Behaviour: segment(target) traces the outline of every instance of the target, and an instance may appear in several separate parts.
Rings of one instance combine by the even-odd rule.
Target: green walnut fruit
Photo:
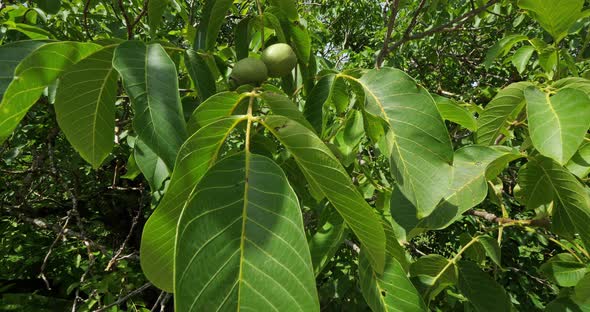
[[[270,77],[281,77],[285,76],[290,73],[295,67],[297,63],[297,58],[293,50],[289,45],[282,43],[278,43],[270,46],[265,49],[262,53],[262,61],[267,65],[268,71]]]
[[[239,61],[235,63],[230,77],[230,85],[237,87],[246,84],[251,84],[258,85],[268,79],[268,71],[266,65],[261,60],[256,58],[249,57]]]

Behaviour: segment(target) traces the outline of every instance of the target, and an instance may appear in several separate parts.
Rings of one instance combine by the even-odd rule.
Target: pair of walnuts
[[[235,63],[229,79],[230,84],[236,87],[246,84],[251,84],[258,85],[263,82],[269,77],[282,77],[288,75],[293,70],[297,63],[297,58],[292,48],[288,44],[278,43],[268,47],[263,51],[260,59],[252,57],[245,58]]]

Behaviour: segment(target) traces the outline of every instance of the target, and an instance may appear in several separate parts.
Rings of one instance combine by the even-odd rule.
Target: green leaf
[[[567,35],[570,28],[578,19],[582,17],[581,11],[584,4],[584,0],[553,0],[549,1],[543,0],[519,0],[518,6],[524,10],[528,10],[532,17],[553,37],[556,42],[560,41]]]
[[[251,38],[250,34],[252,26],[251,21],[255,18],[251,16],[247,16],[238,22],[238,23],[235,27],[235,42],[236,62],[249,56],[249,49]]]
[[[313,126],[317,133],[321,134],[324,127],[324,106],[329,97],[335,77],[335,75],[327,75],[321,78],[312,90],[306,100],[303,111],[305,117]]]
[[[371,268],[365,250],[361,248],[359,259],[359,281],[362,293],[365,299],[372,311],[398,311],[402,312],[411,311],[427,311],[427,308],[420,295],[408,277],[404,268],[398,259],[405,261],[405,254],[404,250],[397,241],[390,225],[384,225],[387,237],[386,256],[386,261],[383,274],[378,274]]]
[[[301,112],[293,101],[283,94],[272,92],[266,91],[260,94],[260,98],[268,105],[271,110],[273,114],[280,115],[291,119],[305,126],[313,131],[314,129]]]
[[[110,46],[97,51],[65,71],[60,77],[55,103],[55,108],[58,124],[68,140],[84,159],[95,168],[99,167],[112,150],[114,143],[115,129],[115,104],[117,93],[117,85],[118,75],[111,65],[115,46]]]
[[[404,197],[394,191],[391,200],[391,214],[395,221],[407,231],[409,236],[414,236],[409,234],[412,230],[416,234],[422,230],[431,229],[441,229],[448,226],[462,216],[462,214],[480,203],[486,198],[488,190],[487,180],[496,176],[507,163],[523,156],[509,147],[497,146],[488,147],[480,146],[467,146],[455,151],[455,163],[453,167],[453,177],[451,186],[444,196],[444,200],[439,204],[431,215],[419,221],[415,216],[416,208]]]
[[[462,294],[469,299],[477,311],[487,312],[488,311],[505,311],[510,312],[512,308],[510,297],[500,285],[486,273],[481,270],[475,263],[468,261],[459,261],[458,265],[459,273],[459,281],[458,286]]]
[[[194,42],[194,50],[212,50],[215,46],[216,40],[221,27],[225,20],[226,15],[233,3],[233,0],[205,0],[205,4]]]
[[[291,152],[310,184],[321,191],[333,205],[361,242],[362,248],[366,248],[372,266],[378,272],[382,272],[384,266],[385,248],[385,236],[382,224],[373,209],[368,205],[352,183],[350,177],[340,163],[325,144],[310,130],[297,122],[282,116],[272,115],[264,118],[263,125]]]
[[[61,0],[38,0],[34,2],[36,2],[40,9],[50,14],[56,14],[59,10],[61,6]]]
[[[519,185],[522,187],[521,192],[527,204],[527,208],[531,209],[547,203],[553,202],[554,206],[553,211],[553,229],[555,233],[572,239],[577,232],[586,246],[590,247],[590,213],[590,198],[584,186],[568,171],[553,160],[544,156],[539,156],[529,160],[527,164],[520,169],[519,176]]]
[[[271,159],[247,152],[237,154],[222,160],[211,168],[199,183],[193,198],[183,211],[179,224],[175,255],[175,308],[181,311],[249,310],[256,311],[320,311],[309,250],[306,241],[300,207],[296,195],[282,170]]]
[[[199,99],[203,102],[216,93],[216,83],[214,75],[211,71],[204,58],[200,53],[192,50],[187,50],[185,53],[185,63],[188,72],[195,85]]]
[[[168,5],[170,0],[150,0],[148,3],[148,24],[150,29],[150,33],[155,34],[157,29],[161,24],[164,13]]]
[[[342,113],[346,111],[348,107],[349,103],[349,95],[347,90],[347,86],[345,81],[343,77],[336,76],[333,81],[327,101],[329,105],[331,105],[335,108],[337,113]]]
[[[227,117],[235,113],[239,105],[250,97],[246,94],[241,94],[234,92],[221,92],[212,96],[198,106],[193,113],[187,124],[187,126],[189,133],[193,133],[200,128],[220,119]]]
[[[561,164],[565,164],[574,155],[581,144],[590,125],[590,98],[584,92],[573,89],[562,89],[552,96],[539,90],[534,87],[529,87],[524,92],[527,104],[527,112],[528,116],[529,130],[534,147],[542,154],[555,160]]]
[[[199,181],[210,167],[217,161],[222,145],[236,125],[245,119],[243,116],[234,116],[221,119],[202,128],[186,140],[179,152],[177,161],[167,190],[159,205],[147,221],[143,230],[140,252],[140,261],[144,273],[154,285],[168,292],[173,292],[173,257],[177,223],[183,208],[192,195]]]
[[[575,291],[574,299],[575,301],[580,303],[581,304],[585,304],[590,305],[590,273],[587,273],[576,285],[574,289]]]
[[[367,102],[367,111],[384,119],[390,128],[387,137],[388,145],[387,149],[391,151],[392,173],[403,194],[417,207],[417,217],[422,218],[427,216],[431,213],[447,191],[451,181],[451,165],[453,161],[453,150],[447,129],[434,101],[428,92],[405,73],[396,69],[385,68],[378,70],[370,70],[358,80],[350,76],[345,77],[360,84],[365,91]]]
[[[299,17],[297,9],[296,1],[292,0],[270,0],[271,5],[276,7],[280,9],[280,10],[288,19],[292,21],[296,21],[299,20]]]
[[[520,75],[521,74],[525,71],[527,65],[535,50],[535,48],[527,45],[528,46],[523,46],[516,51],[512,57],[512,63],[516,68]]]
[[[488,50],[484,63],[484,67],[485,66],[489,68],[493,63],[496,58],[504,56],[511,50],[514,45],[518,43],[523,41],[528,40],[528,37],[524,35],[520,35],[510,35],[503,38]]]
[[[477,122],[474,115],[467,109],[459,105],[458,103],[451,99],[436,95],[433,95],[434,100],[441,115],[444,119],[455,123],[471,131],[477,131]]]
[[[430,286],[441,285],[439,286],[449,285],[453,285],[457,283],[457,268],[455,264],[450,262],[448,259],[436,254],[419,257],[410,267],[410,273],[412,277],[416,277],[423,283]]]
[[[484,249],[488,257],[500,267],[501,267],[501,250],[497,240],[494,238],[488,235],[480,235],[482,236],[478,236],[478,242]]]
[[[26,57],[38,48],[47,43],[45,41],[26,40],[24,41],[20,41],[3,44],[0,48],[0,72],[2,72],[2,76],[0,76],[0,100],[1,100],[6,90],[13,79],[15,70],[20,62]]]
[[[324,210],[328,216],[323,224],[319,226],[317,231],[309,238],[308,242],[315,275],[317,277],[329,262],[338,250],[344,239],[346,231],[345,232],[346,227],[343,218],[333,209],[324,208]]]
[[[32,25],[21,23],[15,23],[11,21],[8,21],[3,24],[6,28],[11,30],[15,30],[22,33],[31,39],[47,39],[54,38],[54,36],[46,30]]]
[[[144,142],[140,138],[136,138],[134,150],[134,157],[138,167],[150,185],[151,192],[155,192],[161,189],[163,182],[171,175],[163,160]]]
[[[126,91],[132,102],[135,114],[133,121],[134,129],[141,138],[165,163],[169,170],[173,168],[177,152],[187,136],[186,128],[178,88],[178,79],[175,65],[163,48],[158,44],[152,44],[146,45],[142,42],[136,41],[127,41],[118,46],[114,54],[113,65],[122,77]]]
[[[499,92],[490,103],[487,104],[483,113],[479,116],[478,120],[477,143],[481,145],[493,145],[498,137],[510,122],[516,119],[525,106],[524,90],[533,84],[529,82],[519,82],[510,85]]]
[[[590,172],[590,142],[584,141],[574,156],[570,159],[566,165],[566,167],[568,170],[579,178],[582,179],[586,178]]]
[[[310,59],[311,55],[311,38],[306,28],[302,25],[298,23],[289,23],[288,31],[291,38],[292,46],[300,64],[306,65],[309,64]]]
[[[100,48],[100,46],[92,43],[58,42],[48,43],[36,49],[19,63],[14,73],[14,77],[19,77],[12,80],[5,92],[0,103],[0,143],[2,143],[13,131],[32,105],[37,101],[47,86],[55,81],[63,71]],[[14,54],[17,50],[12,51]]]
[[[543,274],[562,287],[572,287],[577,285],[584,277],[588,271],[586,264],[580,262],[573,256],[567,253],[563,253],[554,256],[540,267],[540,270]]]

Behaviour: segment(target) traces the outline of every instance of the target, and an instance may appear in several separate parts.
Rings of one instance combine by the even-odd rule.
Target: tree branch
[[[92,312],[100,312],[105,311],[110,308],[114,306],[116,306],[126,301],[130,298],[144,291],[153,285],[149,282],[138,288],[132,291],[123,297],[120,298],[114,302],[110,304],[95,310]]]
[[[389,42],[391,39],[391,37],[397,16],[399,4],[400,0],[394,0],[392,4],[390,9],[391,13],[389,17],[389,22],[388,20],[386,35],[384,41],[383,46],[377,57],[375,64],[376,69],[381,67],[385,57],[390,53],[389,46]]]
[[[390,52],[396,49],[403,44],[410,41],[420,39],[438,33],[454,31],[461,28],[462,23],[463,24],[473,17],[482,12],[499,1],[500,0],[490,0],[489,2],[482,6],[476,9],[474,9],[454,19],[447,23],[438,26],[426,31],[416,34],[412,35],[408,34],[400,39],[400,40],[394,43],[388,48]]]
[[[494,223],[503,224],[508,224],[512,223],[535,227],[550,228],[551,224],[550,220],[546,219],[519,220],[508,218],[499,217],[494,214],[481,210],[477,210],[473,209],[475,210],[470,210],[466,212],[466,214],[478,217]]]

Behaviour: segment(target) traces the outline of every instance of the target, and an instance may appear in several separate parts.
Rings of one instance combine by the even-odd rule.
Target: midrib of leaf
[[[246,146],[245,161],[245,172],[244,195],[244,201],[242,215],[242,229],[240,245],[240,258],[238,280],[238,286],[237,311],[239,312],[240,310],[241,295],[242,285],[244,283],[243,276],[244,256],[246,233],[247,214],[248,198],[249,179],[250,167],[250,160],[249,143],[249,139]],[[247,127],[247,139],[249,136],[250,125],[251,121],[249,119]]]
[[[550,99],[550,94],[546,93],[545,94],[546,101],[550,110],[553,114],[555,117],[557,124],[558,124],[557,131],[559,131],[560,145],[564,146],[563,145],[564,140],[563,135],[563,131],[560,119]],[[541,145],[541,146],[545,144],[551,137],[552,136],[550,136],[545,139]],[[562,158],[563,156],[563,147],[562,149],[560,155]]]

